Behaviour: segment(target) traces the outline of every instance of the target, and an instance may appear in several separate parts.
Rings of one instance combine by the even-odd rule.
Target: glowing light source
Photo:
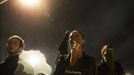
[[[28,51],[23,51],[20,56],[20,58],[24,60],[30,64],[31,64],[34,70],[34,73],[43,73],[49,75],[51,74],[52,69],[50,65],[46,62],[46,58],[44,54],[39,51],[41,50],[30,50]]]
[[[28,7],[33,7],[31,8],[37,7],[41,5],[41,0],[19,0],[19,1],[23,6]]]
[[[29,62],[33,65],[39,64],[39,62],[40,58],[37,56],[30,56],[29,58]]]

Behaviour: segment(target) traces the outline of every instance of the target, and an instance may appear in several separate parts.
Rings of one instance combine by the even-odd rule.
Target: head
[[[85,41],[85,39],[83,35],[80,31],[76,30],[74,30],[70,33],[69,38],[69,42],[71,50],[77,50],[78,46],[79,47],[83,48],[81,50],[83,50]],[[79,51],[81,52],[83,51]]]
[[[104,45],[102,49],[101,50],[101,55],[104,62],[113,62],[114,60],[114,52],[113,48],[109,45]]]
[[[20,36],[14,35],[10,37],[9,38],[7,44],[7,50],[10,56],[11,55],[17,54],[21,52],[24,46],[24,41]]]

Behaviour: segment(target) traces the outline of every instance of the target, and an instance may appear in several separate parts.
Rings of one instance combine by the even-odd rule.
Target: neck
[[[19,54],[17,53],[11,53],[13,54],[9,54],[9,56],[15,56]]]
[[[73,65],[76,63],[78,59],[82,57],[82,52],[81,51],[83,50],[76,51],[78,50],[72,50],[70,59],[70,63]]]
[[[106,61],[102,60],[103,63],[107,63],[106,64],[112,72],[113,71],[114,71],[115,66],[114,61]]]

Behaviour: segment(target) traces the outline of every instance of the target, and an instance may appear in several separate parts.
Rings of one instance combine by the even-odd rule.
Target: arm
[[[2,64],[1,63],[2,74],[6,75],[10,75],[14,74],[14,73],[16,69],[18,64],[19,56],[17,54],[16,56],[12,56],[7,58],[5,62]]]

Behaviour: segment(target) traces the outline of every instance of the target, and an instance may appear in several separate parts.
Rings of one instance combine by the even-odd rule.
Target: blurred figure
[[[4,63],[0,64],[0,74],[5,75],[15,75],[16,67],[17,69],[19,59],[19,55],[21,52],[24,46],[24,40],[20,37],[16,35],[12,35],[14,36],[9,37],[7,44],[7,50],[8,54],[9,54]]]
[[[24,45],[24,41],[20,36],[14,35],[10,37],[9,38],[7,44],[7,51],[9,55],[8,56],[5,61],[5,63],[4,61],[1,65],[0,63],[0,74],[5,75],[33,75],[34,73],[32,65],[26,62],[25,59],[21,58],[20,57],[20,56],[23,51]],[[25,72],[26,71],[28,72]]]
[[[125,75],[125,73],[120,63],[116,62],[115,60],[114,53],[114,49],[109,45],[104,45],[102,49],[101,50],[101,55],[102,57],[101,62],[98,66],[98,68],[97,66],[98,71],[97,75]]]
[[[95,75],[96,70],[95,67],[95,59],[92,57],[85,54],[84,49],[85,39],[83,35],[80,31],[76,30],[75,30],[71,32],[68,37],[70,38],[66,40],[69,42],[66,42],[69,47],[71,52],[68,55],[64,56],[61,55],[59,58],[59,61],[55,64],[57,64],[56,67],[54,74],[55,75]],[[68,50],[66,49],[62,48],[64,49],[62,50]],[[65,48],[67,48],[66,46]]]
[[[63,60],[64,61],[68,55],[68,47],[69,33],[71,32],[67,31],[66,30],[65,35],[58,49],[58,53],[59,52],[57,57],[55,61],[55,65],[56,64],[63,61],[60,60]]]

